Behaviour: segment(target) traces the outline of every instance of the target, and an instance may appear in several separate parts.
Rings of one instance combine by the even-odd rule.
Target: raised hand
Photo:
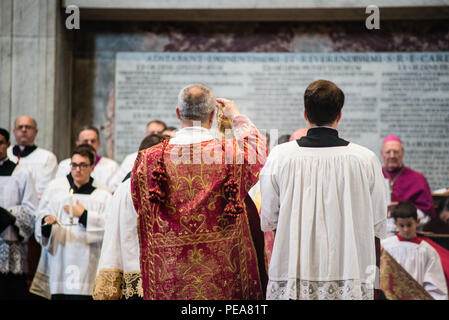
[[[73,206],[73,216],[78,217],[80,217],[83,213],[85,210],[85,209],[79,201],[78,199],[75,206]],[[65,205],[64,207],[64,211],[68,214],[70,213],[70,207],[69,205]]]
[[[235,116],[239,115],[240,113],[234,101],[227,99],[221,98],[217,98],[216,101],[216,106],[217,108],[222,110],[224,116],[232,120]]]

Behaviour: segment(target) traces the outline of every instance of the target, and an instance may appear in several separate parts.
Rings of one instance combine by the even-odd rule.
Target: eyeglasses
[[[82,140],[81,143],[84,144],[94,144],[98,142],[98,139],[84,139],[86,140]]]
[[[28,130],[37,129],[33,126],[27,125],[19,125],[14,128],[17,130],[21,130],[23,129]]]
[[[76,170],[77,168],[84,169],[85,169],[91,166],[90,164],[84,163],[78,163],[80,164],[75,163],[71,163],[70,165],[72,170]]]

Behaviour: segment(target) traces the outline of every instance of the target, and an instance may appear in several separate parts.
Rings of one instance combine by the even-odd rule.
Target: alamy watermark
[[[66,289],[71,290],[79,290],[81,287],[81,272],[79,266],[75,265],[68,265],[65,270],[66,277],[65,284]]]
[[[74,5],[70,5],[66,7],[65,13],[69,15],[66,19],[65,24],[66,28],[70,30],[74,29],[79,30],[80,28],[80,11],[78,7]]]
[[[277,140],[279,134],[277,129],[272,129],[268,132],[265,130],[258,130],[254,127],[249,127],[245,128],[239,128],[234,130],[226,129],[223,137],[216,139],[218,143],[210,144],[204,147],[200,144],[196,143],[192,144],[180,144],[174,143],[170,151],[170,160],[175,164],[264,164],[267,156],[269,147],[266,143],[266,137],[270,136],[270,140]],[[201,122],[194,120],[194,126],[201,126]],[[194,139],[193,132],[191,138]]]
[[[365,19],[365,25],[368,30],[376,29],[376,30],[380,29],[380,11],[378,6],[374,5],[370,5],[365,8],[365,13],[370,15]],[[66,19],[65,24],[66,28],[70,30],[74,29],[79,30],[80,28],[80,9],[75,5],[70,5],[66,7],[65,13],[69,15]]]
[[[367,14],[371,14],[366,18],[365,22],[365,25],[368,30],[379,29],[380,29],[380,12],[379,8],[375,5],[368,5],[370,6],[366,7],[365,12]]]

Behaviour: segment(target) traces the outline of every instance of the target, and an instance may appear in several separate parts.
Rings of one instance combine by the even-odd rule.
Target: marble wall
[[[71,54],[67,54],[68,36],[64,27],[59,0],[1,0],[0,6],[0,126],[12,130],[14,120],[21,115],[29,115],[36,119],[39,131],[36,141],[37,145],[53,151],[59,156],[65,155],[69,150],[70,109],[68,103],[71,63]]]
[[[433,21],[382,21],[380,30],[366,30],[364,22],[332,22],[327,23],[303,22],[169,22],[83,22],[81,30],[75,34],[74,45],[73,94],[72,103],[73,109],[72,142],[73,146],[77,130],[85,124],[92,124],[100,128],[102,141],[101,153],[113,158],[114,89],[115,65],[115,54],[122,51],[139,52],[390,52],[449,51],[449,21]]]

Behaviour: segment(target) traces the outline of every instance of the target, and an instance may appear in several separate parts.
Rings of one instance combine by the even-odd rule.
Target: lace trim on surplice
[[[269,281],[267,288],[267,300],[286,300],[290,299],[305,300],[373,300],[374,296],[373,285],[370,283],[363,283],[359,280],[318,281],[313,281],[297,279],[291,282],[285,281]]]
[[[118,269],[101,269],[96,278],[93,294],[93,298],[96,300],[112,300],[127,299],[125,300],[134,299],[142,299],[143,297],[142,280],[140,272],[124,272]]]

